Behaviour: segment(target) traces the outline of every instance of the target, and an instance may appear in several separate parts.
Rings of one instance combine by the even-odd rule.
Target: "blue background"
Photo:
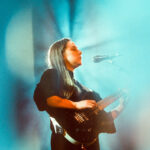
[[[75,70],[75,77],[84,85],[100,93],[101,97],[106,97],[120,89],[124,88],[129,90],[129,100],[122,114],[115,121],[117,132],[116,134],[101,134],[100,137],[101,150],[149,150],[150,126],[149,116],[150,112],[149,108],[150,102],[150,68],[149,70],[150,62],[150,12],[149,8],[150,2],[147,0],[94,0],[78,1],[80,0],[42,0],[30,1],[24,0],[20,1],[16,0],[1,1],[0,8],[1,15],[0,16],[0,115],[0,149],[5,150],[46,150],[50,149],[50,143],[49,116],[44,112],[39,112],[36,107],[33,100],[33,92],[36,84],[39,80],[42,73],[47,67],[47,51],[51,43],[63,37],[70,37],[82,52],[83,65]],[[92,62],[93,55],[112,56],[120,54],[113,59],[110,59],[96,63]],[[105,110],[109,111],[119,103],[117,102]]]

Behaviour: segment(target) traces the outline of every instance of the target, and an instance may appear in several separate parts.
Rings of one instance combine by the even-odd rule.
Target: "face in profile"
[[[68,41],[66,45],[65,51],[64,51],[63,55],[65,63],[66,66],[68,70],[72,71],[83,63],[81,61],[81,56],[82,52],[79,50],[78,49],[76,45],[75,46],[74,42],[70,41]]]

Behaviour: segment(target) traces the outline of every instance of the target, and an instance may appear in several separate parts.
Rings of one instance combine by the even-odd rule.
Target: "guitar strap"
[[[63,134],[64,137],[70,142],[75,145],[81,145],[81,149],[86,150],[86,148],[84,146],[85,144],[81,143],[74,139],[67,133],[65,129],[64,130],[56,120],[55,118],[51,117],[50,118],[53,124],[55,133],[61,134],[59,133]],[[96,142],[97,139],[95,138],[94,140],[89,143],[86,143],[86,147],[87,146],[88,146]]]
[[[66,131],[66,130],[62,128],[58,122],[57,122],[55,118],[51,117],[50,118],[53,124],[55,133],[62,134],[63,134],[66,139],[73,144],[77,145],[81,144],[81,143],[72,138]]]

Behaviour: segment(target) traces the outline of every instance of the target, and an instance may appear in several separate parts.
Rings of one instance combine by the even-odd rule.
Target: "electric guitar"
[[[94,109],[85,109],[79,110],[65,109],[61,109],[61,111],[59,107],[59,114],[56,116],[54,116],[55,119],[60,125],[72,138],[81,143],[89,143],[93,141],[100,133],[114,133],[115,131],[115,129],[112,117],[111,118],[111,114],[109,114],[103,110],[103,109],[116,100],[121,97],[121,94],[115,94],[105,98],[102,100],[98,101],[99,96],[97,93],[93,92],[88,92],[81,98],[84,99],[92,99],[97,100],[98,108]]]

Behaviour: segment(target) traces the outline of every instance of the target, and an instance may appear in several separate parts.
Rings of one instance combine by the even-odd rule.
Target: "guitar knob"
[[[88,132],[91,132],[91,128],[90,129],[89,127]]]

